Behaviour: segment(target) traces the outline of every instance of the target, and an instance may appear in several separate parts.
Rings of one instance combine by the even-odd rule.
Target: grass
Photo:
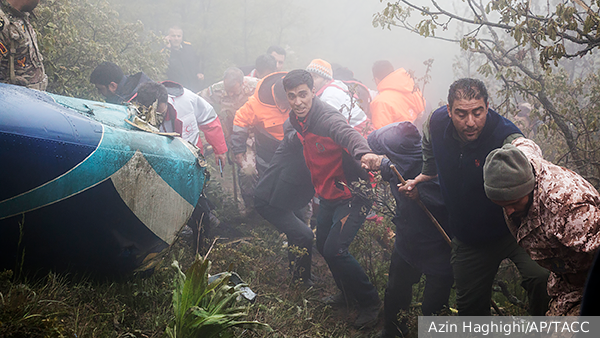
[[[4,273],[0,288],[1,299],[0,308],[0,337],[121,337],[127,334],[143,337],[158,337],[157,332],[163,331],[171,315],[170,273],[160,271],[150,278],[133,277],[123,282],[89,280],[79,276],[49,274],[44,278],[33,281],[10,281],[10,273]]]
[[[8,271],[0,272],[0,337],[127,337],[134,338],[167,337],[165,330],[175,316],[173,305],[173,284],[177,274],[170,264],[177,259],[184,271],[195,262],[195,253],[190,242],[178,241],[164,262],[151,276],[133,275],[121,280],[100,280],[74,274],[59,275],[52,273],[41,279],[31,280]],[[321,304],[320,299],[337,291],[326,263],[316,251],[313,255],[313,273],[316,277],[316,285],[308,290],[293,283],[288,270],[286,238],[255,213],[242,218],[234,206],[222,185],[213,185],[207,193],[219,201],[217,214],[222,223],[208,232],[209,238],[204,239],[201,256],[213,245],[208,257],[212,264],[211,271],[215,273],[232,270],[237,272],[259,296],[243,310],[248,314],[237,320],[258,321],[269,325],[274,331],[253,331],[243,328],[233,329],[234,337],[353,337],[358,338],[377,337],[380,327],[358,332],[350,325],[357,311],[352,308],[337,309]],[[391,245],[388,232],[393,226],[387,217],[382,224],[366,222],[350,249],[364,267],[382,297],[385,289]],[[410,337],[416,337],[417,319],[424,284],[423,280],[414,286],[414,305],[406,316],[411,330]],[[506,280],[510,291],[522,300],[524,295],[519,287],[518,276],[510,265],[503,264],[501,279]],[[521,307],[511,305],[501,293],[494,293],[494,300],[512,315],[524,313]],[[450,306],[455,307],[454,294],[451,294]]]

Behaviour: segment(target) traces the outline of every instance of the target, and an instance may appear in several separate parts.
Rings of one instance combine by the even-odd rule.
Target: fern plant
[[[253,321],[240,321],[241,318],[247,315],[246,307],[238,305],[238,299],[245,284],[239,284],[235,286],[228,285],[232,273],[224,273],[221,277],[209,284],[209,277],[210,261],[198,257],[189,269],[184,274],[177,260],[172,265],[177,272],[174,281],[173,304],[175,316],[172,322],[166,327],[166,335],[171,338],[187,338],[200,337],[204,338],[221,337],[233,337],[231,329],[236,326],[248,329],[272,331],[269,325]]]

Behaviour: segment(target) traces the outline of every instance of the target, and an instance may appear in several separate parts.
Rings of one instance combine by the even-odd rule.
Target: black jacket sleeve
[[[246,153],[247,149],[246,143],[249,136],[249,132],[248,128],[238,126],[234,124],[233,128],[233,132],[231,136],[231,143],[230,150],[235,154]]]
[[[380,166],[380,170],[382,179],[389,182],[393,176],[394,174],[390,166],[392,164],[390,160],[386,158],[383,158]]]
[[[259,181],[255,189],[255,198],[259,199],[266,202],[270,205],[284,209],[295,210],[302,208],[308,203],[315,193],[311,180],[310,172],[307,167],[304,158],[302,144],[297,136],[296,132],[286,120],[286,125],[284,125],[285,135],[283,140],[277,149],[268,167]]]

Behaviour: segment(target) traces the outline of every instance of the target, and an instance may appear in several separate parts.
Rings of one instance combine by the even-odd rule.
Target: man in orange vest
[[[235,156],[234,161],[240,165],[246,160],[247,140],[252,129],[254,133],[256,153],[256,170],[259,176],[268,166],[274,153],[284,136],[283,125],[289,116],[289,106],[281,80],[286,75],[285,71],[268,75],[259,82],[254,94],[248,100],[235,114],[233,125],[233,131],[231,139],[231,150]]]

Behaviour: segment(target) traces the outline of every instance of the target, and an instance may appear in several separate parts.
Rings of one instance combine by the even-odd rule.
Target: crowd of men
[[[322,300],[331,306],[356,303],[359,311],[353,323],[358,329],[376,325],[382,302],[363,268],[348,249],[369,213],[373,202],[351,192],[352,181],[373,179],[368,171],[380,171],[383,179],[389,182],[396,202],[396,237],[384,301],[384,327],[381,337],[402,337],[408,326],[397,317],[399,311],[409,309],[413,284],[427,276],[422,311],[426,315],[439,314],[448,304],[451,287],[455,285],[458,315],[489,315],[493,283],[501,261],[508,258],[517,266],[527,295],[530,315],[578,315],[586,281],[600,242],[600,196],[595,188],[578,174],[544,160],[540,148],[507,119],[490,108],[487,89],[480,80],[465,78],[451,83],[446,104],[427,115],[421,133],[412,123],[425,112],[426,102],[409,74],[403,68],[395,69],[389,61],[376,61],[372,69],[378,91],[371,90],[355,79],[347,68],[335,67],[323,59],[314,59],[303,69],[284,71],[286,50],[273,45],[244,71],[236,66],[226,69],[222,80],[201,90],[203,75],[192,47],[183,40],[183,30],[172,26],[167,39],[170,52],[168,81],[154,82],[141,72],[126,76],[118,65],[110,62],[100,63],[89,78],[108,102],[118,104],[135,101],[144,106],[154,105],[164,117],[160,131],[173,132],[202,149],[201,131],[219,163],[237,164],[241,194],[247,208],[253,208],[277,229],[286,234],[291,248],[289,256],[291,277],[306,288],[314,285],[311,268],[314,244],[327,263],[339,292]],[[38,0],[0,0],[0,81],[44,90],[47,80],[29,17]],[[310,228],[310,217],[316,212],[316,230]],[[424,208],[441,224],[437,230]],[[24,39],[13,39],[15,31]]]

